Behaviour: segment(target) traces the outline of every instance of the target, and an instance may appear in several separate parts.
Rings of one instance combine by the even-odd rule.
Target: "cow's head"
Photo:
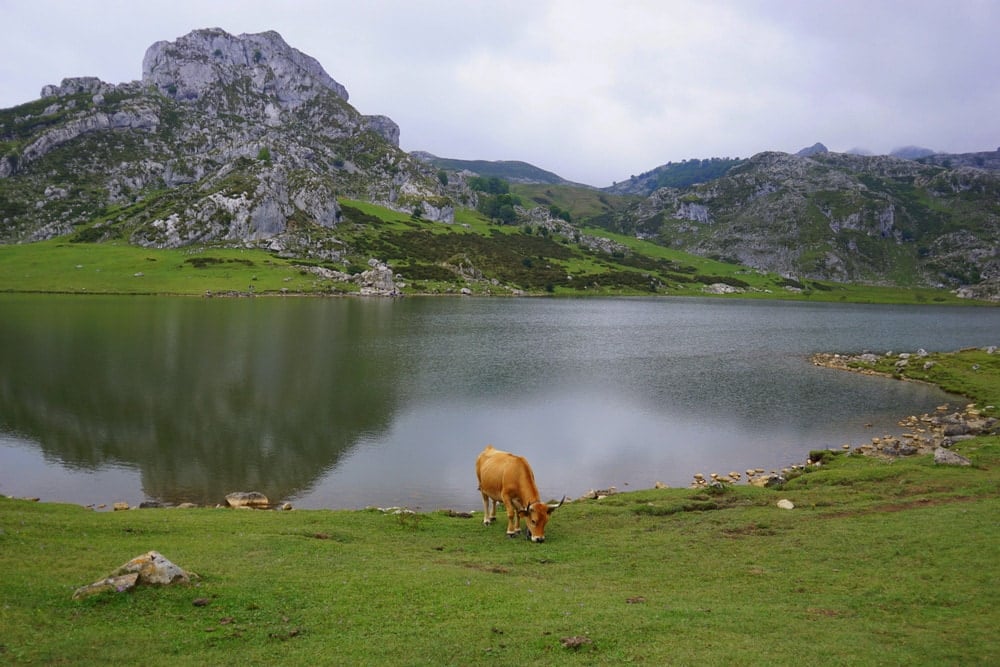
[[[565,500],[565,495],[562,500],[557,504],[551,505],[538,501],[529,503],[527,507],[517,507],[518,515],[525,520],[526,526],[526,536],[530,541],[538,543],[545,542],[544,530],[551,514],[562,505]]]

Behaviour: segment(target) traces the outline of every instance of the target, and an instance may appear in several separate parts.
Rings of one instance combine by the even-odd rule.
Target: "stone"
[[[107,592],[127,592],[139,585],[169,585],[190,583],[192,576],[156,551],[151,551],[136,557],[119,567],[107,577],[77,589],[72,597],[77,600]]]
[[[570,636],[568,637],[564,637],[559,640],[562,646],[568,649],[577,650],[584,646],[589,645],[593,643],[589,637],[583,636]]]
[[[122,501],[113,503],[113,511],[123,511],[130,509],[129,503]]]
[[[789,510],[794,509],[794,505],[791,500],[786,499],[782,499],[777,502],[777,507],[782,509]]]
[[[139,573],[135,572],[123,575],[109,577],[85,586],[78,588],[73,594],[72,599],[78,600],[95,595],[107,592],[125,592],[135,587],[138,581]]]
[[[959,422],[945,425],[942,431],[943,436],[950,436],[965,435],[971,432],[970,425],[966,422]]]
[[[934,460],[935,464],[942,465],[965,466],[971,466],[972,462],[968,459],[956,453],[942,447],[937,447],[934,452]]]
[[[156,551],[150,551],[145,554],[136,557],[119,567],[111,576],[115,577],[135,573],[138,577],[137,584],[148,585],[166,585],[180,583],[190,583],[190,575],[182,569]]]
[[[370,259],[369,263],[370,269],[360,273],[356,279],[361,286],[360,293],[363,296],[401,296],[402,294],[394,279],[394,274],[391,268],[384,263],[376,259]]]
[[[785,483],[786,478],[776,473],[770,473],[772,474],[758,476],[751,479],[750,484],[756,487],[769,488],[775,487]]]
[[[266,508],[270,506],[270,502],[267,496],[259,492],[253,491],[249,492],[234,492],[226,495],[226,503],[231,507]]]
[[[741,288],[732,286],[724,283],[713,283],[702,288],[702,291],[711,294],[716,294],[718,295],[742,293],[746,291]]]

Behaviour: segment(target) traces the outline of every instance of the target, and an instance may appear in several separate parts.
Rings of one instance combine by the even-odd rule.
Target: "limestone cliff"
[[[228,240],[334,259],[340,255],[339,243],[332,232],[316,234],[310,230],[334,230],[340,218],[337,196],[364,199],[409,213],[418,209],[426,219],[451,221],[455,200],[472,197],[460,177],[443,185],[433,168],[399,150],[399,126],[384,115],[363,115],[348,103],[348,92],[313,58],[289,46],[276,31],[234,36],[220,29],[207,29],[151,45],[143,58],[142,81],[110,85],[93,77],[72,78],[43,88],[39,100],[0,113],[0,242],[31,241],[71,233],[80,240],[124,239],[135,244],[170,248],[198,242]]]
[[[602,221],[603,226],[660,242],[670,247],[800,279],[948,287],[979,297],[1000,296],[1000,173],[986,168],[954,167],[887,156],[857,156],[816,150],[797,155],[774,152],[761,153],[732,167],[724,176],[684,188],[660,188],[634,207]],[[988,164],[986,158],[974,160],[976,164]]]

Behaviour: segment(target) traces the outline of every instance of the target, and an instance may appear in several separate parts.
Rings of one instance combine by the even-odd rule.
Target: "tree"
[[[489,177],[475,176],[468,179],[468,185],[472,190],[489,194],[497,195],[509,193],[509,183],[498,177]]]
[[[497,216],[500,220],[502,224],[511,224],[515,222],[517,218],[515,210],[513,206],[509,204],[505,204],[500,207]]]

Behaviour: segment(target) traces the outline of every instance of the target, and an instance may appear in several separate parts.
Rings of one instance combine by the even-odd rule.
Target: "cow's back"
[[[476,469],[480,490],[494,497],[498,497],[502,487],[504,464],[512,456],[507,452],[498,450],[489,444],[479,455],[476,462]]]
[[[515,492],[523,502],[527,502],[532,499],[525,499],[520,497],[536,494],[533,473],[525,458],[504,451],[495,449],[492,445],[488,445],[477,458],[476,467],[480,490],[495,499],[499,499],[504,490]]]

